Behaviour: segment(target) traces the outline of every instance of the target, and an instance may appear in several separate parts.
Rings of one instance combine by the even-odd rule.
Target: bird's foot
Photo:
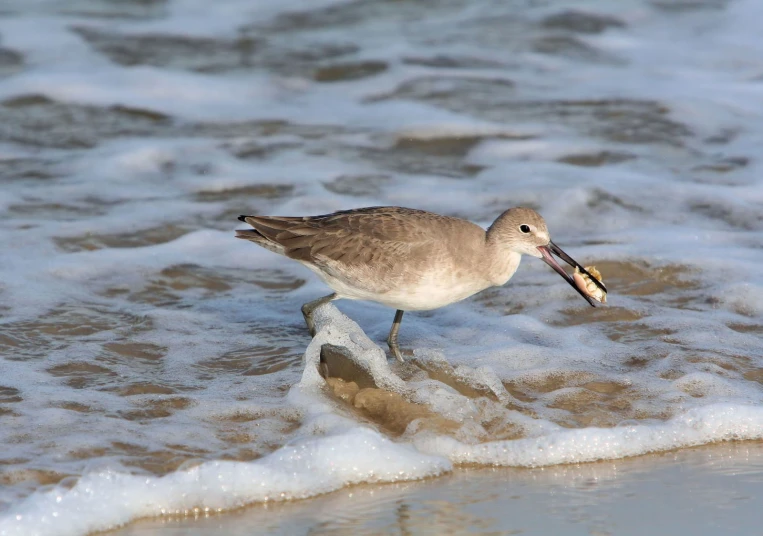
[[[312,315],[312,310],[308,309],[307,304],[302,306],[301,310],[308,330],[311,337],[314,337],[316,332],[315,328],[315,324]]]
[[[405,362],[402,356],[402,354],[398,345],[397,340],[388,340],[388,345],[392,354],[393,354],[401,364]]]
[[[332,301],[337,298],[337,294],[334,293],[305,304],[301,307],[301,310],[305,320],[309,332],[312,337],[314,337],[316,332],[315,325],[313,318],[313,314],[316,309],[321,306]]]

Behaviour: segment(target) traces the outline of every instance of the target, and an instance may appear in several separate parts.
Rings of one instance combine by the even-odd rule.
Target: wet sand
[[[271,534],[355,534],[403,534],[641,535],[645,534],[738,535],[761,534],[760,492],[763,487],[763,441],[725,443],[607,462],[529,469],[507,468],[459,468],[444,477],[415,482],[375,486],[356,486],[308,500],[254,505],[232,512],[208,515],[144,519],[118,530],[105,533],[111,536],[191,536]]]

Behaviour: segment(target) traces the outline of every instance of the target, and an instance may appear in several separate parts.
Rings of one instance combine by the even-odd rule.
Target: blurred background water
[[[437,474],[450,463],[542,465],[559,461],[524,450],[516,462],[463,454],[472,445],[550,437],[569,431],[635,426],[663,437],[613,448],[608,458],[728,439],[760,439],[763,426],[763,183],[759,153],[763,140],[763,6],[755,0],[314,0],[222,0],[6,0],[0,7],[0,495],[0,529],[28,535],[56,520],[44,499],[76,489],[82,475],[178,476],[201,463],[229,460],[261,468],[285,444],[331,435],[289,391],[300,382],[308,337],[298,307],[326,293],[325,287],[301,266],[233,238],[239,214],[305,215],[369,205],[399,205],[431,210],[487,225],[506,208],[525,204],[543,213],[555,241],[581,262],[598,266],[611,292],[608,307],[592,309],[542,263],[526,258],[510,283],[444,309],[405,316],[400,345],[413,351],[415,366],[395,373],[429,396],[380,407],[372,392],[362,403],[350,377],[320,394],[345,427],[370,428],[383,440],[408,448],[412,444],[443,461],[404,472],[400,479]],[[103,500],[99,511],[69,509],[72,535],[164,511],[139,509],[122,496]],[[382,348],[393,312],[369,303],[339,302],[341,308]],[[418,440],[432,432],[459,443],[451,450]],[[663,439],[681,435],[676,419],[699,430],[692,441]],[[561,461],[574,462],[597,458],[584,444]],[[278,480],[262,477],[273,498],[284,492]],[[222,492],[224,508],[250,502]],[[328,490],[306,481],[301,497]],[[133,482],[99,489],[145,491]]]

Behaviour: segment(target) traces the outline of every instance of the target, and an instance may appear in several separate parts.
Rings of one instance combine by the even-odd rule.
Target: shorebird
[[[315,216],[293,217],[241,215],[238,219],[249,224],[254,229],[236,230],[236,237],[249,240],[269,250],[300,262],[319,276],[335,292],[302,306],[302,312],[311,335],[316,334],[312,314],[317,307],[340,298],[374,301],[397,310],[387,340],[390,350],[399,361],[403,360],[398,344],[398,333],[404,312],[436,309],[464,299],[487,288],[506,284],[516,271],[523,254],[540,258],[548,264],[594,307],[596,302],[580,289],[554,258],[552,253],[590,277],[585,269],[551,241],[545,221],[535,210],[521,207],[512,208],[502,213],[487,230],[469,221],[420,210],[392,206],[362,208]],[[606,293],[606,288],[592,276],[597,286]]]

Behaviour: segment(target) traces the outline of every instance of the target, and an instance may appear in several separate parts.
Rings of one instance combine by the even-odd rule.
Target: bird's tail
[[[236,238],[248,240],[253,242],[267,249],[280,254],[284,254],[284,247],[278,243],[268,238],[256,229],[248,229],[242,230],[236,229]],[[251,216],[242,215],[237,218],[243,222],[247,223],[252,224],[248,219],[253,217]]]

